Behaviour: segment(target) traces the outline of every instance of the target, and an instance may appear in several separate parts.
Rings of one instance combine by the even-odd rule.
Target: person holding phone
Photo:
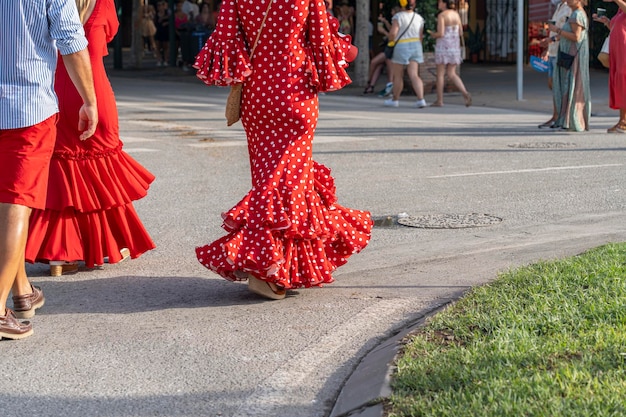
[[[557,35],[556,31],[550,31],[549,36],[542,41],[541,45],[547,49],[548,61],[548,88],[554,92],[553,87],[553,76],[556,65],[557,57],[559,46],[559,38]],[[571,12],[571,10],[567,3],[567,0],[556,0],[558,3],[552,18],[548,23],[559,29],[562,28]],[[553,113],[551,119],[537,126],[540,128],[553,128],[557,127],[555,124],[558,114],[556,106],[556,101],[553,93]]]

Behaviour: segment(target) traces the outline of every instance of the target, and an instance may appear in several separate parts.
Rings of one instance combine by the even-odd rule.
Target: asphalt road
[[[313,157],[333,169],[340,205],[369,210],[379,221],[405,213],[411,216],[488,214],[502,220],[488,226],[457,229],[427,229],[394,225],[375,227],[370,245],[335,273],[336,282],[323,288],[293,291],[284,301],[265,301],[248,292],[245,284],[226,282],[198,264],[193,249],[222,236],[220,213],[235,204],[248,190],[250,181],[245,138],[240,124],[228,129],[222,115],[227,89],[208,88],[196,82],[171,82],[144,77],[112,78],[118,100],[124,149],[157,176],[148,196],[135,205],[158,248],[136,260],[59,278],[49,278],[45,264],[28,266],[33,282],[43,288],[48,301],[34,319],[35,335],[22,341],[0,341],[0,416],[134,416],[225,416],[325,417],[329,414],[343,385],[362,357],[389,336],[464,293],[469,287],[492,281],[500,271],[539,260],[572,255],[605,242],[626,240],[624,136],[604,133],[617,120],[613,113],[593,117],[591,132],[572,134],[536,129],[546,114],[488,105],[477,90],[474,107],[460,107],[460,97],[452,96],[444,108],[411,109],[407,96],[399,109],[382,108],[380,99],[339,92],[320,96],[321,113]],[[549,95],[541,96],[531,110],[549,107]]]

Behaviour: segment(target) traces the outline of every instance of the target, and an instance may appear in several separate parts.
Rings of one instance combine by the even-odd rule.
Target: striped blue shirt
[[[74,0],[0,0],[0,129],[10,129],[31,126],[41,122],[58,112],[58,106],[53,85],[57,59],[57,51],[64,55],[75,53],[86,48],[87,43]]]

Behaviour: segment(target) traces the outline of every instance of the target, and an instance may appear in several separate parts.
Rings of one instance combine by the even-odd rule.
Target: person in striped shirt
[[[0,338],[21,339],[34,333],[30,321],[19,322],[18,318],[31,318],[44,303],[45,299],[40,288],[32,286],[26,275],[24,255],[31,208],[45,208],[48,173],[56,135],[55,124],[59,109],[53,86],[55,68],[60,54],[84,103],[79,113],[79,128],[82,132],[81,140],[85,140],[94,134],[98,119],[97,107],[86,40],[75,3],[64,0],[15,0],[0,2],[0,38],[2,42],[0,49]],[[6,303],[10,292],[13,296],[13,310],[7,308]]]

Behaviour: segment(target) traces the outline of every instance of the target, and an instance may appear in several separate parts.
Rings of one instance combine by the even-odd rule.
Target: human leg
[[[449,64],[446,66],[446,70],[448,78],[453,84],[462,94],[465,100],[465,104],[468,108],[471,104],[471,96],[468,91],[467,91],[463,82],[456,72],[457,64]]]
[[[410,61],[407,70],[409,78],[411,82],[414,93],[416,95],[417,101],[415,105],[416,107],[421,108],[425,107],[426,103],[424,99],[424,93],[423,82],[419,75],[419,66],[418,62],[414,61]]]
[[[399,107],[399,98],[404,87],[403,82],[403,78],[405,65],[394,63],[392,65],[393,78],[397,81],[393,83],[392,88],[392,98],[385,100],[384,105],[388,107]]]
[[[383,66],[386,60],[385,54],[381,52],[372,59],[370,63],[369,71],[370,77],[365,91],[364,92],[365,94],[374,93],[374,88],[379,77],[382,71]]]
[[[548,87],[550,91],[553,91],[554,84],[553,79],[554,70],[556,65],[556,57],[550,57],[548,61]],[[543,123],[538,126],[540,128],[552,127],[556,120],[558,116],[557,112],[556,101],[553,93],[553,101],[552,99],[553,107],[553,113],[551,118],[547,122]]]
[[[4,314],[6,307],[6,301],[12,288],[17,291],[13,295],[19,294],[20,295],[31,292],[30,284],[27,279],[24,267],[24,253],[28,230],[28,225],[31,209],[25,206],[16,204],[0,203],[0,315]]]
[[[436,102],[431,105],[437,107],[443,106],[443,97],[445,78],[445,64],[437,64],[436,69],[436,90],[437,98]]]

